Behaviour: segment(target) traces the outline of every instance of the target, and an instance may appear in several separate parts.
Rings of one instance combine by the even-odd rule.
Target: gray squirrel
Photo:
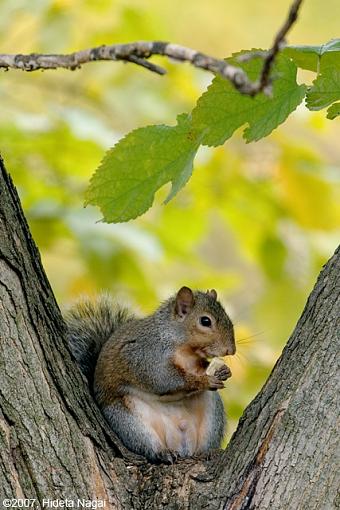
[[[164,303],[151,315],[144,318],[135,318],[125,309],[115,307],[107,296],[100,296],[95,302],[83,301],[74,306],[66,315],[67,335],[70,349],[93,390],[94,396],[110,426],[127,448],[155,462],[171,462],[174,458],[203,453],[219,447],[225,431],[225,413],[221,398],[216,390],[223,388],[225,380],[231,376],[230,369],[222,363],[210,374],[208,358],[235,354],[236,349],[232,322],[219,302],[215,290],[205,292],[193,291],[187,287],[182,287],[178,292]]]

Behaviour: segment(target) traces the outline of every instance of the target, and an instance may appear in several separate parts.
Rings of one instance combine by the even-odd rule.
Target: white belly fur
[[[207,439],[209,427],[211,427],[211,421],[214,402],[212,392],[207,391],[176,400],[165,401],[161,398],[130,387],[130,402],[133,406],[134,414],[138,416],[150,433],[154,433],[164,449],[169,449],[177,452],[181,455],[192,455],[204,450]]]

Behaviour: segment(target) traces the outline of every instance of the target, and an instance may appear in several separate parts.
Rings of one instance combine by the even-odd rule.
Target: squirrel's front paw
[[[221,381],[224,381],[231,377],[232,374],[230,368],[226,365],[224,365],[220,367],[214,372],[214,376]]]
[[[208,376],[209,391],[210,390],[214,390],[223,389],[224,387],[223,381],[214,375],[210,375],[212,376]]]
[[[206,371],[206,375],[215,377],[216,379],[220,381],[224,381],[228,379],[232,375],[230,370],[228,366],[219,358],[214,358],[207,369]]]

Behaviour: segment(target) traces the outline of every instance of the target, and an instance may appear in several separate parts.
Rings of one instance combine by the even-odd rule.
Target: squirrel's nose
[[[233,344],[227,348],[226,356],[227,355],[234,355],[236,352],[236,348],[235,343]]]

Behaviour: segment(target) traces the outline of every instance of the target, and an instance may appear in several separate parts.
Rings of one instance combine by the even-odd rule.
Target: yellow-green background
[[[0,72],[0,150],[19,190],[32,232],[41,252],[45,268],[59,302],[63,306],[81,294],[107,289],[121,302],[128,303],[142,313],[152,312],[159,302],[184,284],[200,289],[215,288],[234,322],[239,343],[237,357],[229,360],[234,375],[224,392],[230,418],[229,433],[233,430],[242,411],[263,384],[295,324],[321,267],[336,247],[340,221],[340,132],[339,121],[327,121],[323,113],[310,113],[303,106],[268,138],[255,144],[246,145],[238,133],[220,149],[201,149],[196,160],[193,177],[184,190],[166,207],[161,205],[167,190],[160,190],[154,207],[143,217],[127,224],[109,225],[95,222],[101,217],[98,209],[82,207],[83,192],[104,151],[132,128],[154,123],[174,123],[177,114],[191,109],[211,78],[209,74],[159,58],[154,60],[167,66],[168,76],[161,78],[131,64],[115,63],[92,63],[74,72],[64,70],[29,73],[14,71]],[[127,42],[140,39],[165,40],[188,46],[222,58],[242,49],[268,47],[288,8],[289,1],[241,0],[235,1],[217,0],[137,0],[97,1],[1,0],[0,5],[0,53],[67,52],[104,43]],[[289,42],[296,44],[318,44],[339,36],[339,0],[305,0],[300,18],[289,37]],[[303,73],[298,77],[311,83],[312,73]]]

